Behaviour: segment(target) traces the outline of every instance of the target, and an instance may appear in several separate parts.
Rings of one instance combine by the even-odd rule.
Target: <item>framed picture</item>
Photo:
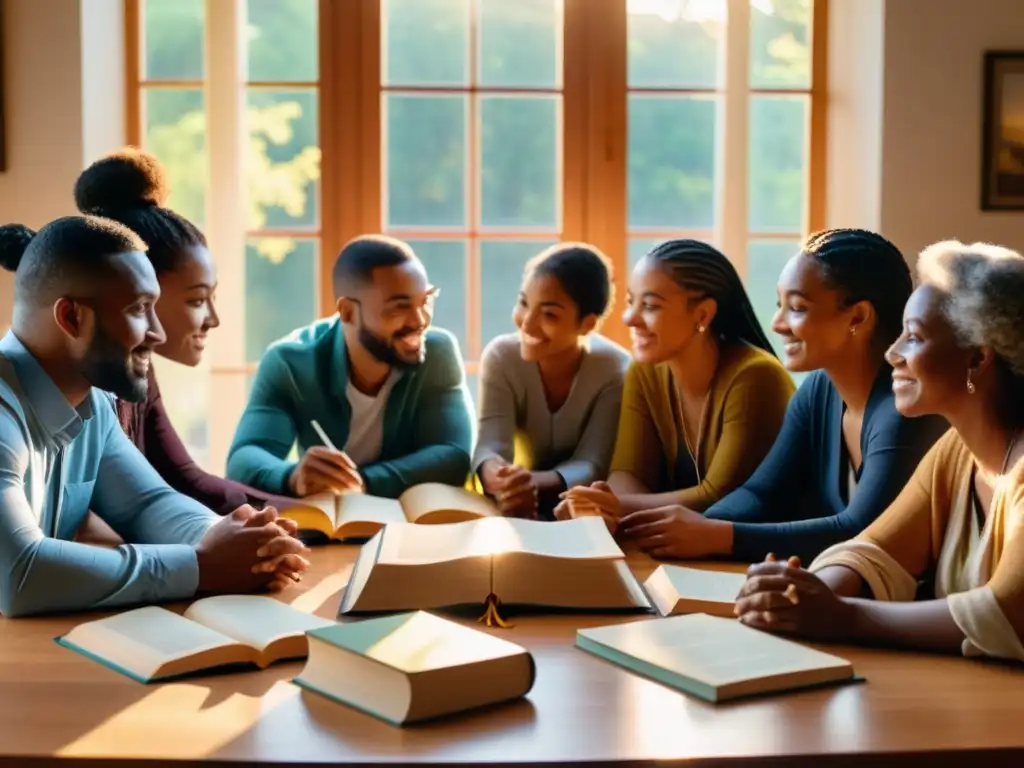
[[[983,102],[982,210],[1024,210],[1024,51],[989,51],[984,54]]]

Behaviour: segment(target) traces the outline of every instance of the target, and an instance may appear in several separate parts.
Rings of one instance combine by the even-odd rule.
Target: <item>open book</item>
[[[318,531],[333,539],[365,539],[371,537],[387,523],[408,522],[425,524],[458,522],[499,515],[497,508],[488,498],[465,489],[438,483],[423,483],[409,488],[397,499],[382,498],[361,493],[331,494],[319,494],[299,499],[279,510],[282,516],[295,520],[301,530]]]
[[[430,526],[392,523],[362,546],[340,606],[341,614],[421,609],[486,603],[490,594],[503,603],[589,609],[650,609],[649,601],[627,565],[624,554],[609,533],[601,517],[587,517],[555,522],[493,517],[468,522]]]
[[[700,569],[670,565],[660,565],[644,583],[644,589],[660,614],[664,616],[692,613],[704,613],[717,616],[734,617],[735,600],[746,579],[746,574]]]
[[[856,681],[851,663],[846,660],[747,626],[735,620],[701,614],[693,614],[663,619],[637,621],[605,627],[577,630],[576,646],[625,668],[710,702],[718,702],[741,697],[825,684]]]
[[[146,683],[230,664],[251,664],[261,668],[281,659],[306,657],[307,651],[306,631],[336,623],[296,609],[273,598],[249,595],[222,595],[196,601],[181,615],[160,607],[148,606],[80,624],[61,638],[57,642],[140,682]]]
[[[294,684],[397,725],[433,718],[522,697],[532,688],[536,669],[530,652],[518,645],[424,612],[414,612],[338,625],[309,632],[309,658]]]

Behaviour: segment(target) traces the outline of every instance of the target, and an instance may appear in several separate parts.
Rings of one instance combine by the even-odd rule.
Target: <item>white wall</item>
[[[980,205],[983,52],[992,49],[1024,49],[1024,0],[830,0],[830,77],[828,225],[878,228],[899,246],[911,261],[929,243],[952,236],[965,241],[988,240],[1024,250],[1024,212],[981,212]]]
[[[86,163],[124,142],[123,13],[120,0],[4,0],[4,36],[3,45],[6,99],[7,171],[0,174],[0,223],[18,222],[37,228],[54,218],[75,212],[72,196],[73,182]],[[7,328],[11,311],[13,281],[11,273],[0,271],[0,330]]]
[[[882,185],[882,228],[901,248],[914,253],[933,241],[953,236],[964,241],[987,240],[1024,250],[1024,212],[981,212],[980,205],[982,118],[982,53],[990,49],[1024,49],[1024,0],[888,0],[885,24],[885,90]]]

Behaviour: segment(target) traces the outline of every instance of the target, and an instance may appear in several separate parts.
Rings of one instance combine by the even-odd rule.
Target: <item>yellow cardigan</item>
[[[755,347],[740,343],[723,348],[709,395],[699,450],[700,484],[683,490],[677,478],[680,460],[692,461],[683,437],[682,412],[673,376],[667,366],[632,363],[626,374],[617,438],[610,471],[630,473],[652,493],[682,490],[680,504],[701,512],[744,482],[766,456],[780,429],[795,386],[787,371],[775,357]]]

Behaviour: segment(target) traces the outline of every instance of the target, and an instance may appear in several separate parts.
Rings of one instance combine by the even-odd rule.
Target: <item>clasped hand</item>
[[[802,568],[799,558],[792,557],[785,563],[777,561],[770,553],[765,562],[752,565],[747,572],[747,578],[736,599],[735,613],[743,624],[762,630],[793,634],[808,638],[823,640],[835,639],[852,625],[853,604],[839,597],[817,576]]]
[[[565,520],[588,516],[600,516],[613,536],[618,531],[622,516],[621,506],[617,497],[607,482],[599,481],[587,486],[575,486],[560,494],[561,501],[553,511],[556,519]]]
[[[539,503],[538,489],[531,472],[519,466],[497,459],[490,459],[481,469],[481,482],[486,493],[495,499],[502,516],[537,519]]]
[[[280,517],[274,508],[268,507],[258,511],[248,505],[243,505],[211,526],[204,537],[195,547],[199,569],[199,592],[226,593],[251,592],[260,589],[279,590],[301,579],[300,574],[308,568],[310,562],[302,555],[309,550],[295,535],[298,527],[294,521]]]
[[[732,543],[725,540],[727,533],[721,522],[706,519],[703,515],[678,505],[665,506],[628,513],[623,512],[621,503],[609,485],[604,482],[597,482],[589,486],[576,486],[562,494],[563,500],[555,509],[556,519],[568,519],[585,515],[601,515],[610,531],[619,538],[633,543],[640,549],[655,558],[693,558],[722,553]]]

